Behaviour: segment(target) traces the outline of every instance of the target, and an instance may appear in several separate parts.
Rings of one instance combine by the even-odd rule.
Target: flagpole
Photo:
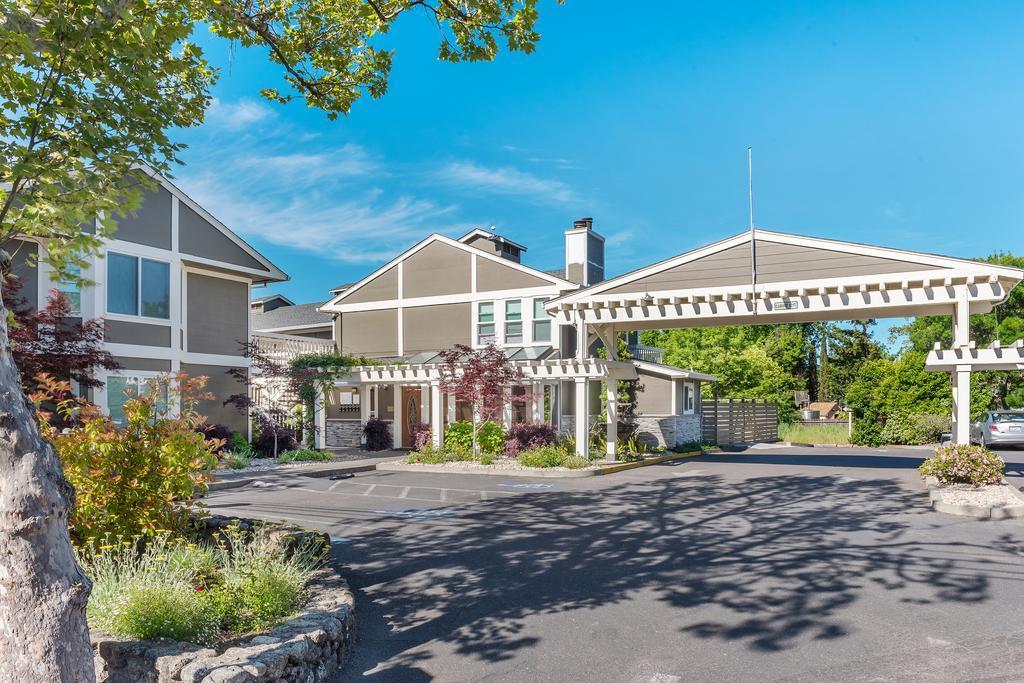
[[[755,245],[756,235],[754,220],[753,195],[752,168],[752,147],[748,147],[748,190],[749,212],[750,245],[751,267],[751,282],[753,302],[753,309],[755,316],[757,311],[756,272],[756,249]]]

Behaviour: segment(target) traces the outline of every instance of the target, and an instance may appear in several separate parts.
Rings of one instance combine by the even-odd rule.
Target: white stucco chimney
[[[565,232],[566,237],[565,256],[565,276],[568,280],[584,286],[596,284],[604,279],[604,250],[605,242],[604,238],[593,230],[593,218],[585,217],[573,222],[573,227]]]

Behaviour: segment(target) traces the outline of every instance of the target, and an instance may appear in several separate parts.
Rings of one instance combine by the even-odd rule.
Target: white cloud
[[[235,102],[225,102],[215,97],[211,103],[206,115],[207,122],[231,131],[240,131],[261,122],[270,120],[276,117],[276,112],[266,103],[250,99],[242,99]]]
[[[437,175],[438,179],[448,185],[467,189],[480,190],[498,194],[517,195],[543,201],[562,203],[577,201],[578,197],[569,185],[561,181],[552,179],[544,179],[512,167],[488,168],[472,162],[452,162],[441,168]]]
[[[223,167],[217,173],[207,172],[198,176],[182,178],[181,185],[188,194],[232,229],[244,236],[257,236],[274,244],[307,251],[326,258],[349,262],[373,262],[391,258],[399,251],[433,231],[444,231],[454,222],[453,217],[457,207],[407,195],[389,196],[375,188],[353,191],[340,198],[334,188],[317,189],[309,184],[306,176],[290,175],[285,170],[271,181],[261,182],[258,188],[251,184],[234,180],[245,175]]]
[[[367,151],[359,145],[348,143],[332,150],[316,153],[299,152],[279,154],[250,155],[241,160],[250,173],[293,180],[301,179],[306,181],[319,180],[331,177],[357,177],[379,172],[379,165],[372,159]]]

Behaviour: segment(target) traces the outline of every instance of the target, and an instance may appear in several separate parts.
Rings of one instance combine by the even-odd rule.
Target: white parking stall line
[[[411,489],[411,487],[409,486],[405,486],[402,491],[398,497],[401,498],[407,498],[408,495]]]

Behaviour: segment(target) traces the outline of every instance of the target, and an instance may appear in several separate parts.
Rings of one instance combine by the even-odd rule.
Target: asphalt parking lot
[[[422,680],[795,681],[1024,680],[1024,521],[981,522],[933,513],[915,470],[926,451],[774,448],[711,455],[600,477],[564,480],[385,472],[334,480],[289,475],[211,495],[207,502],[214,511],[289,521],[329,532],[334,540],[334,556],[357,593],[358,641],[341,680],[417,681]],[[1004,451],[1012,484],[1024,486],[1024,451]]]

